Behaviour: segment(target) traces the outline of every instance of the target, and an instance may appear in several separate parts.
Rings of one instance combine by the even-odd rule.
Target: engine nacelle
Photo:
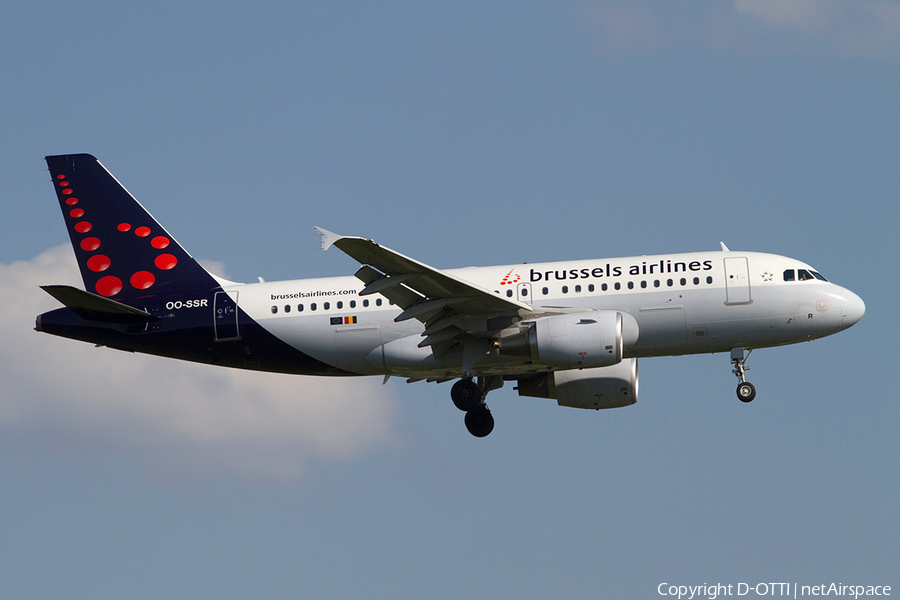
[[[498,342],[500,355],[524,356],[546,366],[564,369],[609,366],[621,362],[624,348],[637,341],[638,327],[635,319],[626,313],[608,310],[586,312],[545,317],[520,324],[524,329],[516,334],[500,338]]]
[[[519,380],[518,391],[520,396],[526,396],[556,399],[560,406],[589,409],[602,409],[628,406],[637,402],[638,388],[638,367],[636,358],[631,358],[612,366],[561,371],[542,374]]]

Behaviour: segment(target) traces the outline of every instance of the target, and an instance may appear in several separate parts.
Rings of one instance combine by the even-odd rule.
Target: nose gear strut
[[[748,350],[745,356],[743,347],[741,347],[731,349],[731,361],[734,367],[733,372],[740,382],[736,391],[738,397],[742,402],[749,403],[755,398],[756,392],[755,387],[750,383],[745,380],[745,372],[750,369],[744,364],[753,350]]]

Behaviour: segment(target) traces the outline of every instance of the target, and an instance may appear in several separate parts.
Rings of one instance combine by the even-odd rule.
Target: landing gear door
[[[240,339],[238,324],[237,300],[238,292],[216,292],[214,300],[214,329],[215,341],[228,341]]]
[[[750,284],[749,275],[748,262],[746,257],[729,257],[724,259],[725,271],[726,297],[726,304],[730,305],[737,304],[749,304],[751,300]]]

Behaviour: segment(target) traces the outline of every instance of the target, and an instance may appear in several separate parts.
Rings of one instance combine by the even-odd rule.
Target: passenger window
[[[563,294],[567,294],[568,292],[568,286],[562,286],[562,292]]]
[[[700,283],[700,281],[698,277],[694,277],[693,280],[693,284],[695,285],[699,285]]]
[[[304,308],[304,305],[302,304],[298,304],[297,310],[299,311],[297,312],[303,312]]]
[[[506,294],[508,298],[513,296],[513,291],[510,289],[508,289]]]
[[[338,309],[342,309],[343,307],[343,303],[340,301],[339,300],[336,304],[336,308]]]
[[[581,285],[576,285],[574,290],[576,293],[580,293],[582,290]]]
[[[291,306],[289,305],[285,305],[284,308],[285,313],[289,313],[291,309]]]
[[[674,285],[674,281],[672,279],[668,279],[667,281],[667,285],[668,287],[672,287]]]
[[[628,289],[634,289],[634,283],[633,281],[629,281],[627,284]]]
[[[277,306],[272,306],[271,309],[272,314],[277,314],[278,310]]]
[[[355,300],[351,300],[349,304],[349,305],[351,309],[356,307],[356,302]]]
[[[616,282],[614,285],[615,290],[619,290],[621,289],[621,285],[620,282]]]
[[[794,281],[795,279],[795,271],[792,269],[787,269],[789,270],[785,270],[783,274],[783,278],[785,282]]]
[[[800,269],[797,271],[798,279],[799,281],[803,281],[815,279],[807,270]]]
[[[368,307],[369,305],[369,301],[368,299],[364,299],[363,302],[363,307]]]
[[[711,284],[713,283],[713,279],[711,276],[707,276],[706,280],[707,284]]]
[[[595,287],[594,284],[589,284],[588,289],[589,292],[593,292],[595,291]]]
[[[315,303],[311,303],[310,309],[312,310],[310,311],[316,311],[317,309],[317,304]]]
[[[608,284],[604,283],[602,284],[601,285],[601,290],[603,291],[607,291],[608,289]]]
[[[376,301],[376,306],[381,306],[382,304],[382,300],[381,298],[377,298]]]
[[[685,286],[687,285],[687,281],[686,278],[681,278],[680,280],[680,284],[681,286]]]
[[[522,287],[521,289],[521,293],[522,297],[527,297],[528,295],[528,288],[526,287]]]
[[[329,302],[325,302],[324,304],[323,302],[323,310],[329,310],[330,308],[330,304]]]
[[[643,280],[641,282],[641,288],[645,289],[646,287],[647,289],[647,282]]]
[[[547,287],[543,287],[542,290],[542,294],[546,296],[547,294],[548,296],[549,291]]]

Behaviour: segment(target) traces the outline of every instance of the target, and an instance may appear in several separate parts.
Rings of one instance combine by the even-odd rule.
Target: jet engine
[[[549,316],[521,323],[519,333],[499,338],[498,343],[500,355],[519,356],[531,359],[543,365],[564,369],[598,367],[613,365],[622,361],[623,351],[637,340],[638,328],[635,319],[626,313],[608,310]]]
[[[635,357],[610,366],[551,372],[518,380],[518,392],[520,396],[526,396],[556,399],[560,406],[589,409],[600,409],[622,407],[633,404],[637,401],[638,387],[638,365]]]

